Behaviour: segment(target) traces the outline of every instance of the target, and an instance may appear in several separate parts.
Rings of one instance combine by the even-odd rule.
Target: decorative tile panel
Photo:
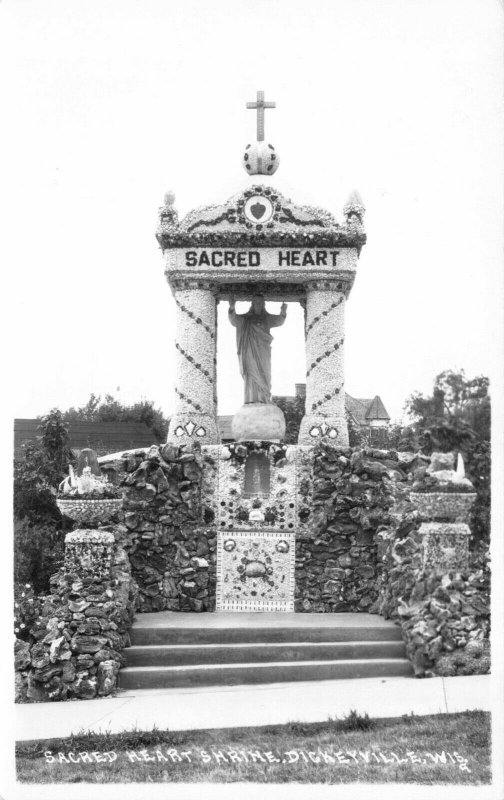
[[[295,537],[293,532],[235,531],[219,531],[217,537],[217,611],[251,612],[294,611],[294,589]]]

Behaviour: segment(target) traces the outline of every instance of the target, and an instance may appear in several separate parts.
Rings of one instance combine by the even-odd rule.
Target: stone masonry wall
[[[204,524],[201,514],[201,490],[202,460],[200,445],[166,445],[159,447],[153,446],[147,454],[131,454],[124,460],[124,519],[128,534],[125,546],[129,556],[133,575],[138,586],[137,611],[144,612],[165,610],[182,611],[213,611],[215,606],[216,558],[216,533],[214,528]]]
[[[394,502],[392,485],[395,478],[405,479],[400,469],[397,453],[383,450],[339,448],[322,441],[314,450],[313,473],[313,521],[310,533],[298,534],[296,541],[296,611],[321,612],[367,611],[376,599],[379,570],[377,564],[377,535],[391,524],[391,508]]]

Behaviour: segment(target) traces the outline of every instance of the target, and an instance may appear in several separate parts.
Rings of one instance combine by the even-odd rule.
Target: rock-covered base
[[[45,598],[41,616],[30,630],[30,641],[15,640],[16,702],[59,700],[74,698],[90,698],[109,695],[115,688],[119,669],[123,661],[122,650],[129,642],[128,632],[132,621],[135,590],[128,559],[122,545],[125,530],[121,525],[106,531],[87,531],[70,534],[73,539],[67,549],[64,567],[51,578],[51,594]]]
[[[490,574],[485,553],[470,566],[463,570],[423,569],[423,543],[414,520],[414,511],[409,520],[405,517],[395,533],[381,544],[381,555],[383,567],[380,583],[380,595],[373,610],[400,623],[406,644],[407,653],[419,678],[435,675],[484,674],[490,670],[489,634],[490,622]]]
[[[202,476],[218,490],[215,466],[203,460],[200,445],[165,445],[125,456],[119,465],[124,489],[124,522],[93,530],[73,532],[67,536],[64,567],[51,579],[51,594],[44,599],[41,616],[30,629],[29,640],[16,640],[15,651],[17,701],[22,702],[105,696],[114,691],[134,611],[214,611],[216,590],[216,526],[227,523],[202,503]],[[454,543],[454,569],[425,561],[425,541],[420,530],[422,515],[410,500],[416,472],[426,469],[422,456],[368,448],[337,448],[326,439],[302,455],[313,468],[309,478],[300,472],[294,490],[304,499],[295,528],[295,610],[299,612],[373,612],[399,622],[417,676],[485,673],[489,669],[488,641],[490,577],[486,558],[460,568]]]

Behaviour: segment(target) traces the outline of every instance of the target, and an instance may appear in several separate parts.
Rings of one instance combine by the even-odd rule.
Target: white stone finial
[[[457,479],[461,479],[465,478],[465,470],[464,461],[461,453],[459,451],[457,459],[457,464],[456,473]]]
[[[165,206],[173,206],[176,198],[174,192],[170,190],[165,193],[164,198],[164,202]]]
[[[344,206],[343,210],[346,218],[349,219],[356,216],[361,222],[365,212],[365,207],[362,199],[357,190],[353,190],[350,194]]]

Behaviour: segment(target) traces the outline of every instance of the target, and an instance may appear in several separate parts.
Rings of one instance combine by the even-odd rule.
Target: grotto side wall
[[[168,444],[160,447],[153,446],[148,453],[130,454],[124,460],[124,522],[128,532],[124,546],[129,556],[133,576],[138,586],[137,610],[143,612],[167,610],[195,612],[215,610],[216,560],[216,534],[214,528],[203,523],[201,503],[202,458],[199,446],[192,448]]]
[[[272,470],[273,482],[292,502],[286,506],[276,489],[268,502],[274,504],[270,522],[254,523],[236,516],[236,501],[231,514],[228,508],[243,483],[243,463],[231,483],[225,479],[234,462],[225,446],[206,447],[166,445],[152,448],[146,453],[130,454],[122,461],[124,494],[124,522],[128,532],[124,543],[138,589],[137,610],[213,611],[215,607],[216,583],[216,526],[248,530],[280,530],[288,526],[296,532],[295,606],[297,612],[369,611],[378,598],[381,564],[378,558],[379,535],[390,530],[394,523],[392,511],[397,483],[406,482],[411,464],[400,463],[397,453],[382,450],[341,448],[322,442],[312,448],[292,446],[289,459],[281,459]]]
[[[407,471],[402,468],[397,453],[385,450],[340,448],[322,442],[313,449],[313,484],[311,530],[299,532],[296,539],[296,612],[349,612],[368,611],[377,599],[380,568],[378,561],[378,534],[389,530],[393,522],[391,511],[394,504],[394,482],[407,480]]]

